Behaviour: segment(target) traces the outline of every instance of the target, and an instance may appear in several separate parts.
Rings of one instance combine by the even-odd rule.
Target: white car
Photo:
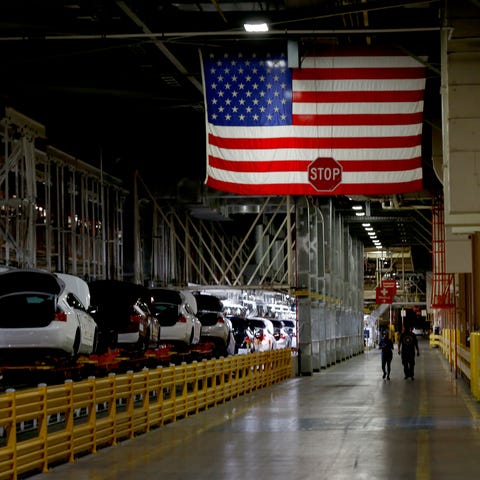
[[[291,347],[295,349],[297,348],[297,334],[296,321],[288,319],[282,319],[283,324],[285,329],[290,336],[292,341],[291,342]]]
[[[274,327],[271,321],[267,319],[259,317],[252,317],[248,319],[248,325],[253,332],[254,336],[254,346],[253,350],[256,352],[261,352],[273,350],[277,348],[277,342],[274,336]]]
[[[211,342],[214,346],[216,356],[227,356],[234,353],[235,349],[235,343],[232,325],[229,319],[225,316],[223,304],[219,298],[213,295],[205,294],[198,292],[193,292],[196,300],[198,309],[197,315],[202,325],[201,330],[201,342]]]
[[[151,311],[161,324],[161,342],[184,345],[188,346],[198,344],[201,333],[201,323],[196,315],[197,311],[197,305],[195,297],[188,291],[184,291],[171,288],[150,288],[151,302]]]
[[[83,280],[76,276],[33,269],[10,269],[0,272],[0,357],[5,358],[20,359],[25,362],[47,357],[53,358],[66,357],[74,358],[81,354],[89,355],[95,350],[98,334],[97,325],[88,311],[90,300],[88,285]]]
[[[276,348],[280,349],[283,348],[292,348],[292,338],[287,331],[284,325],[284,321],[277,319],[270,319],[274,327],[274,336],[276,340]]]

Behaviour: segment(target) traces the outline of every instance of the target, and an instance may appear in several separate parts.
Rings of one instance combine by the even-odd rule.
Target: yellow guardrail
[[[480,400],[480,332],[472,332],[470,335],[470,342],[469,346],[461,344],[458,340],[460,338],[460,332],[453,329],[444,328],[441,335],[430,335],[430,347],[439,347],[449,363],[456,372],[461,372],[463,378],[469,382],[470,386],[470,391],[476,400]]]
[[[0,480],[15,480],[26,473],[47,472],[50,465],[74,461],[77,456],[93,453],[102,448],[147,432],[152,429],[210,408],[237,397],[288,379],[293,375],[292,354],[290,349],[268,351],[166,367],[161,367],[118,375],[112,374],[104,378],[91,378],[77,382],[67,381],[61,385],[52,386],[40,385],[36,388],[20,391],[8,390],[0,395]]]

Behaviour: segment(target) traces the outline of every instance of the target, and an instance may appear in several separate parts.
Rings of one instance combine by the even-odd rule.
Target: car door
[[[78,353],[89,354],[93,352],[95,346],[96,324],[92,317],[86,310],[82,303],[72,292],[68,292],[65,298],[66,302],[71,308],[76,321],[80,329],[80,344]]]

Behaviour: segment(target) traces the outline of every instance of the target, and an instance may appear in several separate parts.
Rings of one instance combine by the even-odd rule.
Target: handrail
[[[0,395],[0,480],[15,480],[21,475],[46,472],[52,464],[71,462],[78,456],[93,453],[100,449],[148,432],[152,429],[219,405],[237,397],[288,379],[293,376],[292,353],[289,348],[209,360],[121,374],[111,374],[103,379],[93,377],[77,382],[67,381],[61,385],[49,386],[42,384],[35,388],[19,391],[11,389]]]

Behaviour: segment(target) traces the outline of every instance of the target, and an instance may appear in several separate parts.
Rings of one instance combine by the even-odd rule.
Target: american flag
[[[372,49],[348,50],[336,49],[302,58],[300,68],[289,68],[286,54],[202,53],[202,71],[205,94],[207,138],[207,185],[217,190],[248,195],[357,195],[396,194],[422,190],[422,163],[421,152],[425,67],[419,60],[397,51]],[[314,182],[309,172],[313,161],[319,159],[332,158],[341,173],[338,184],[324,189],[323,183]]]

